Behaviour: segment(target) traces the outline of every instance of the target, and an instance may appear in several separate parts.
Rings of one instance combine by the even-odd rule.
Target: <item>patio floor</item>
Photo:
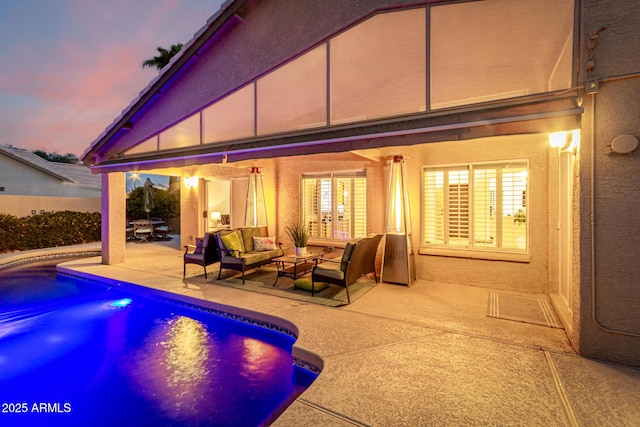
[[[490,289],[430,282],[419,280],[411,287],[381,283],[349,306],[334,308],[221,286],[195,277],[203,274],[200,266],[187,265],[187,281],[182,278],[182,253],[176,237],[171,241],[146,244],[128,243],[126,263],[111,266],[101,265],[99,256],[63,263],[65,270],[111,278],[282,318],[295,324],[300,332],[296,346],[322,357],[324,369],[314,383],[274,422],[275,426],[503,426],[634,426],[640,424],[640,370],[578,357],[561,329],[487,317],[487,302]]]

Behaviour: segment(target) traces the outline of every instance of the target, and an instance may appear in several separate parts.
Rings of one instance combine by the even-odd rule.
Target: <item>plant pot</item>
[[[306,254],[307,252],[307,248],[306,246],[304,247],[295,247],[295,252],[296,256],[302,256]]]

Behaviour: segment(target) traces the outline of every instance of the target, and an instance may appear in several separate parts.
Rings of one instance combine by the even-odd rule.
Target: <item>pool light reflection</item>
[[[128,306],[132,301],[130,298],[122,298],[111,303],[110,305],[113,307],[123,308]]]

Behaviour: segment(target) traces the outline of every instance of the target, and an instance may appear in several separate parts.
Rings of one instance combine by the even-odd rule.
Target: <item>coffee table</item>
[[[277,269],[277,275],[273,285],[274,287],[280,277],[289,277],[294,280],[300,277],[310,271],[316,263],[318,258],[322,258],[323,254],[319,253],[308,253],[303,255],[287,255],[275,258],[272,261],[276,263]]]

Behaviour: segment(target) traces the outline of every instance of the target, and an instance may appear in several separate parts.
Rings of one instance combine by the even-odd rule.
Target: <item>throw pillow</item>
[[[239,258],[242,252],[244,252],[244,247],[241,239],[238,232],[234,231],[235,232],[228,233],[220,236],[221,239],[226,248],[230,251],[232,256]]]
[[[253,237],[253,243],[254,251],[259,252],[273,250],[277,249],[277,245],[274,237]]]
[[[202,254],[203,244],[203,239],[201,238],[196,238],[196,247],[193,253],[194,254]]]

